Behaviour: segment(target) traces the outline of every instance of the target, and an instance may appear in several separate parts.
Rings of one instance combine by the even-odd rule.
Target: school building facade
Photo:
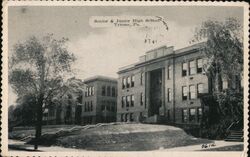
[[[142,121],[152,123],[156,123],[162,121],[166,123],[185,124],[199,124],[204,110],[199,97],[203,94],[211,92],[210,85],[211,82],[204,72],[203,67],[207,60],[201,56],[203,48],[203,43],[200,43],[174,51],[174,47],[169,47],[163,46],[149,51],[144,55],[139,58],[139,62],[119,69],[117,106],[117,121]]]

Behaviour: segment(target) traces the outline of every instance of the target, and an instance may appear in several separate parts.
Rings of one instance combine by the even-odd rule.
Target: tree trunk
[[[38,105],[37,114],[37,118],[36,129],[35,138],[35,142],[34,149],[37,150],[38,148],[38,144],[41,136],[42,126],[43,110],[42,111],[43,102],[41,98],[40,99]]]
[[[44,92],[45,84],[44,86],[45,80],[44,82],[45,76],[45,62],[43,62],[41,66],[40,77],[40,92],[38,100],[37,115],[36,134],[35,132],[35,142],[34,149],[37,150],[38,148],[38,144],[40,140],[42,129],[43,110],[44,96]]]

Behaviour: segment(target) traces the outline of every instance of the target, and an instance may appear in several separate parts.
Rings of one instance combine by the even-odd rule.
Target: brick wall
[[[208,94],[208,80],[207,76],[202,73],[197,73],[197,59],[201,59],[200,54],[197,50],[188,51],[190,52],[184,54],[170,55],[165,57],[139,64],[130,69],[124,70],[119,72],[118,85],[117,110],[117,121],[121,121],[121,114],[133,113],[133,119],[137,120],[139,115],[142,114],[147,117],[148,115],[149,98],[145,96],[148,88],[147,83],[146,77],[150,80],[149,72],[158,69],[163,69],[163,79],[165,80],[163,88],[163,105],[160,109],[160,115],[163,115],[168,122],[173,123],[171,122],[182,124],[183,122],[183,115],[182,113],[183,109],[187,109],[188,115],[186,124],[198,124],[198,110],[201,106],[200,100],[197,95],[198,84],[203,84],[203,92]],[[190,60],[195,60],[195,74],[190,75],[188,69],[187,76],[182,76],[182,63],[185,62],[189,63]],[[135,87],[122,89],[122,79],[125,77],[132,76],[133,74],[135,77]],[[132,107],[122,107],[122,96],[133,95],[131,94],[135,95],[135,105]],[[189,86],[194,84],[195,94],[195,98],[191,100],[189,98]],[[195,120],[189,123],[189,109],[195,109]],[[182,100],[182,87],[187,86],[188,96],[187,100]],[[144,103],[142,107],[140,104],[140,93],[143,93],[143,97]],[[141,73],[143,73],[143,85],[140,84]],[[169,94],[168,91],[171,91],[171,99],[170,102],[168,98]]]
[[[91,86],[94,87],[94,95],[88,96],[84,96],[82,116],[84,123],[90,123],[88,122],[95,123],[104,122],[103,114],[101,105],[113,105],[114,107],[114,112],[107,112],[106,111],[105,116],[109,117],[113,117],[113,121],[115,121],[116,112],[117,92],[117,82],[115,82],[111,80],[96,80],[92,81],[86,82],[87,86]],[[85,102],[91,102],[92,101],[93,109],[94,110],[90,111],[85,112],[84,108]],[[102,87],[105,86],[106,90],[106,96],[103,96],[102,93]],[[109,96],[107,96],[107,89],[108,85],[110,87],[111,95]],[[112,87],[116,88],[115,89],[115,96],[112,96]],[[108,119],[112,119],[112,118],[108,118]],[[83,119],[88,119],[86,120]]]

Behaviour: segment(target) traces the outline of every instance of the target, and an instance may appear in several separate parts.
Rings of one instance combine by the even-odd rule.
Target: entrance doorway
[[[162,77],[162,69],[158,69],[150,72],[150,101],[149,112],[149,116],[159,115],[159,110],[162,105]]]

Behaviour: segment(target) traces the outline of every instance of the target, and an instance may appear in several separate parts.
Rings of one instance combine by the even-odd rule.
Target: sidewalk
[[[60,151],[67,152],[85,152],[88,150],[69,148],[67,148],[55,146],[45,147],[47,146],[39,146],[39,148],[38,150],[34,150],[34,146],[29,144],[24,144],[26,143],[22,141],[12,140],[9,139],[9,149],[12,151],[22,151],[26,152],[28,151],[47,152],[56,152]],[[180,147],[168,148],[167,149],[161,148],[157,150],[153,150],[156,151],[202,151],[211,150],[224,147],[231,146],[243,145],[243,142],[235,142],[219,141],[215,141],[212,143],[208,143],[196,145],[184,146]]]
[[[69,148],[67,148],[55,146],[47,146],[49,147],[44,146],[40,146],[39,145],[38,150],[34,150],[34,146],[29,144],[25,144],[25,142],[16,140],[10,140],[9,138],[9,145],[8,143],[9,147],[9,150],[12,151],[18,151],[18,152],[22,151],[26,152],[29,151],[46,152],[56,152],[60,151],[61,153],[61,151],[66,152],[77,152],[86,151],[88,150]]]
[[[170,148],[166,149],[162,148],[158,151],[202,151],[212,149],[225,147],[230,146],[234,146],[244,144],[243,142],[235,142],[219,141],[215,141],[212,143],[207,143],[196,145],[184,146],[180,147]]]

